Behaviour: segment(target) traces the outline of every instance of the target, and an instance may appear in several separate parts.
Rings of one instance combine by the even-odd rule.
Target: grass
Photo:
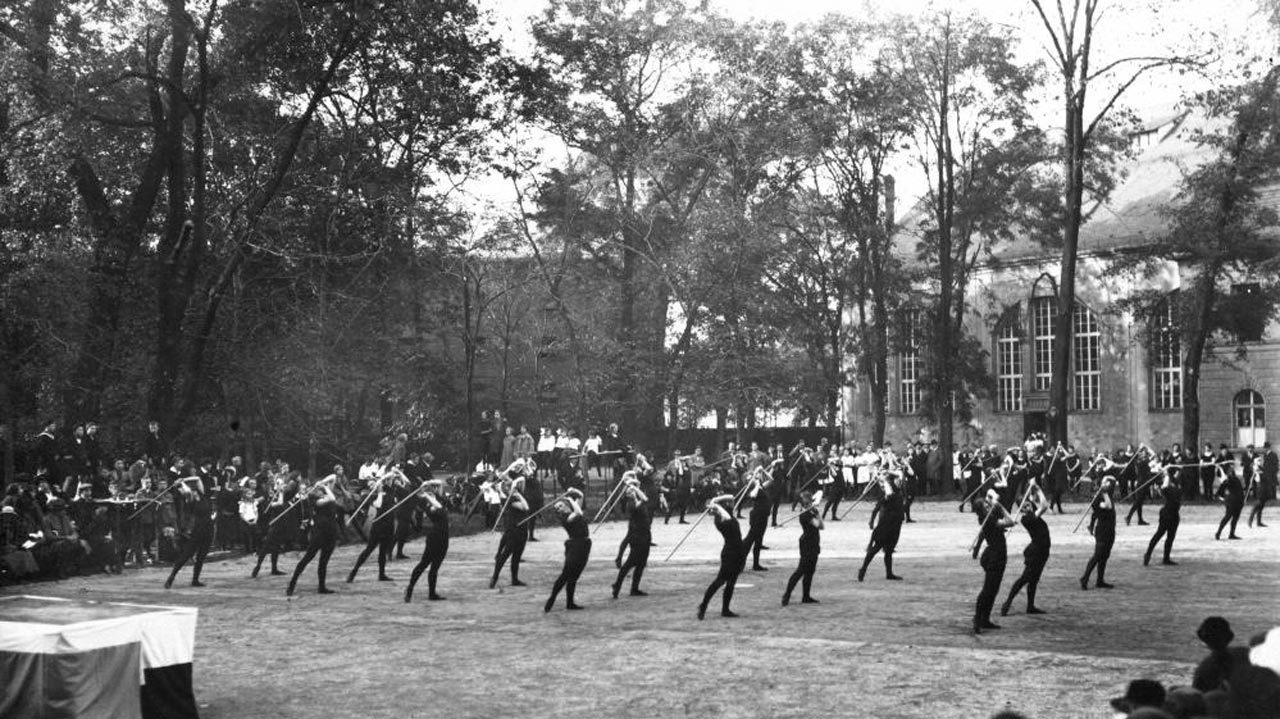
[[[1128,680],[1143,676],[1188,685],[1193,665],[1206,653],[1193,634],[1202,618],[1215,613],[1229,618],[1240,642],[1280,621],[1280,517],[1274,529],[1241,529],[1244,541],[1213,541],[1217,507],[1186,506],[1174,554],[1178,567],[1142,567],[1141,556],[1154,527],[1120,526],[1108,577],[1116,589],[1081,591],[1077,582],[1092,545],[1086,530],[1070,534],[1078,515],[1050,516],[1054,549],[1037,600],[1048,615],[1026,616],[1022,597],[1001,629],[975,637],[968,631],[982,572],[965,551],[978,530],[975,519],[946,502],[918,504],[903,532],[894,568],[907,581],[887,582],[878,558],[861,585],[853,577],[868,535],[866,506],[826,528],[814,591],[822,604],[780,606],[781,593],[798,556],[795,522],[766,536],[765,573],[743,573],[733,603],[742,618],[695,617],[695,607],[716,570],[720,536],[705,522],[671,561],[662,561],[688,527],[657,521],[644,598],[609,598],[622,522],[601,525],[577,598],[586,611],[542,613],[542,605],[561,566],[563,530],[544,526],[526,552],[522,588],[487,589],[497,535],[486,533],[454,539],[438,587],[448,601],[426,602],[425,578],[408,606],[400,597],[413,562],[396,561],[389,570],[396,583],[376,582],[376,566],[366,565],[354,585],[343,582],[360,547],[340,547],[330,565],[331,596],[317,596],[314,569],[309,567],[292,602],[283,596],[287,577],[248,578],[252,561],[240,557],[207,565],[204,590],[186,587],[186,570],[173,591],[163,591],[164,568],[18,587],[29,594],[199,606],[195,667],[197,699],[204,719],[240,717],[617,717],[985,717],[1009,707],[1032,717],[1111,717],[1106,699],[1122,694]],[[1025,533],[1017,527],[1010,536],[1010,564],[999,601],[1020,570]],[[298,554],[282,557],[282,569],[291,570]]]

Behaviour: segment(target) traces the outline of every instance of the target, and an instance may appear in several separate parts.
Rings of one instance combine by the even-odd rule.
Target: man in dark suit
[[[102,465],[102,450],[98,433],[99,428],[97,423],[91,421],[86,424],[84,441],[86,458],[88,471],[95,474]]]
[[[62,487],[64,479],[63,469],[61,465],[59,442],[56,437],[56,432],[58,424],[56,420],[50,420],[45,422],[43,430],[35,439],[34,451],[37,473],[42,470],[52,486]],[[73,494],[75,490],[74,486],[68,494]]]
[[[152,419],[148,424],[148,431],[143,440],[140,452],[143,460],[153,467],[163,467],[166,454],[166,447],[160,433],[160,426],[158,421]]]

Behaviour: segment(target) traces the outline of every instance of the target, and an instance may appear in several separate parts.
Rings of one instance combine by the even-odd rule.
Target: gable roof
[[[1134,155],[1122,169],[1122,178],[1106,202],[1095,202],[1084,208],[1086,219],[1080,230],[1079,251],[1082,256],[1142,246],[1156,241],[1168,227],[1161,208],[1176,197],[1185,170],[1197,166],[1207,160],[1213,150],[1194,142],[1195,132],[1209,127],[1207,121],[1184,110],[1172,113],[1166,109],[1162,114],[1153,113],[1133,136],[1137,149]],[[1058,250],[1024,234],[1013,241],[999,244],[988,261],[993,264],[1018,263],[1058,255]],[[899,249],[914,252],[915,232],[928,212],[923,199],[901,219],[902,231],[912,237],[899,242]]]

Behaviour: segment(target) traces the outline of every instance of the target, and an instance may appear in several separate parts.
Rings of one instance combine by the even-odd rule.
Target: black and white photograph
[[[1280,415],[1280,0],[0,0],[0,719],[451,718],[1280,719],[1280,433],[1268,434],[1268,409]]]

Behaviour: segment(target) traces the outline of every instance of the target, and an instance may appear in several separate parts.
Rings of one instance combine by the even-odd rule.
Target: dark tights
[[[808,602],[813,601],[811,595],[812,582],[816,569],[818,556],[815,554],[811,556],[802,556],[798,567],[789,578],[783,599],[783,605],[787,604],[797,583],[801,584],[803,601]]]
[[[699,609],[704,612],[717,591],[723,587],[722,600],[722,616],[732,616],[730,606],[737,579],[742,569],[743,562],[737,560],[728,562],[722,559],[719,572],[704,594],[704,597]]]
[[[1004,603],[1005,612],[1024,586],[1027,594],[1027,611],[1035,610],[1035,596],[1042,573],[1048,559],[1048,554],[1026,556],[1024,570],[1012,585],[1008,596]]]
[[[376,548],[378,553],[379,580],[385,581],[389,579],[386,574],[386,565],[396,543],[396,536],[392,526],[390,516],[376,521],[371,527],[366,545],[358,557],[347,579],[348,583],[353,582],[360,568]]]
[[[613,587],[615,596],[620,589],[628,573],[633,570],[631,585],[631,594],[639,593],[639,587],[642,575],[647,566],[647,561],[649,554],[649,537],[640,537],[628,543],[631,549],[626,560],[621,566]]]
[[[212,537],[212,525],[207,528],[196,528],[190,537],[179,542],[178,553],[165,585],[167,587],[171,586],[178,573],[185,564],[194,558],[192,581],[193,586],[198,583],[205,559],[210,549]]]
[[[990,623],[990,616],[1002,581],[1005,568],[1005,562],[989,562],[983,561],[984,573],[984,583],[976,601],[974,619],[974,628],[981,628]]]
[[[321,593],[328,593],[325,585],[327,573],[327,565],[336,545],[336,530],[332,532],[319,531],[314,529],[306,551],[296,567],[288,586],[286,594],[293,595],[298,579],[306,567],[315,556],[319,553],[319,562],[317,568],[318,588]]]
[[[1262,498],[1257,500],[1250,512],[1249,517],[1249,523],[1251,527],[1255,520],[1259,526],[1265,526],[1262,522],[1263,517],[1262,514],[1265,507],[1269,499]]]
[[[591,539],[571,539],[566,542],[565,564],[562,571],[553,584],[552,592],[543,609],[548,612],[554,605],[561,590],[565,590],[566,600],[566,608],[571,609],[581,608],[573,601],[577,582],[586,566],[590,551]]]
[[[1106,586],[1105,574],[1106,568],[1115,538],[1107,539],[1099,538],[1095,544],[1095,552],[1088,561],[1084,574],[1081,580],[1082,586],[1087,586],[1088,580],[1096,566],[1097,572],[1097,586]]]
[[[424,571],[427,571],[429,599],[434,600],[444,599],[436,591],[438,573],[447,552],[447,537],[445,548],[435,549],[429,545],[425,549],[418,563],[412,571],[409,582],[406,588],[404,599],[406,603],[410,601],[415,586]]]
[[[1176,536],[1180,521],[1179,517],[1166,518],[1162,516],[1156,532],[1150,541],[1144,557],[1144,564],[1148,562],[1156,546],[1163,536],[1164,542],[1163,558],[1165,562],[1170,562],[1171,549]]]
[[[1243,509],[1243,502],[1239,503],[1230,503],[1226,505],[1225,512],[1214,537],[1219,540],[1223,529],[1230,523],[1230,537],[1236,536],[1236,530],[1237,524]]]
[[[495,556],[495,563],[490,585],[491,588],[496,586],[502,568],[509,558],[511,565],[511,580],[513,584],[519,584],[519,568],[528,537],[523,528],[517,528],[504,533]]]

